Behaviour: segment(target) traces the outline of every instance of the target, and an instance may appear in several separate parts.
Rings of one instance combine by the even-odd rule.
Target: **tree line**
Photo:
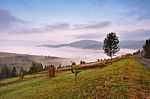
[[[26,71],[21,65],[20,70],[17,71],[16,66],[15,66],[12,68],[11,68],[5,64],[4,67],[3,65],[0,71],[0,79],[12,77],[15,77],[20,76],[22,79],[24,75],[27,74],[31,74],[43,71],[48,70],[48,66],[45,66],[43,69],[43,65],[40,63],[38,63],[34,61],[32,61],[32,63],[29,69],[29,71]]]

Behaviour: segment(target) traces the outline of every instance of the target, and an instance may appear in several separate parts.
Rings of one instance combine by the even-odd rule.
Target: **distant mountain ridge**
[[[76,48],[89,49],[102,49],[103,45],[103,43],[95,40],[79,40],[81,41],[77,41],[70,43],[66,44],[62,44],[54,45],[49,44],[39,45],[41,46],[54,48],[65,47],[72,47]],[[119,45],[121,49],[122,48],[135,49],[142,49],[142,47],[144,43],[144,41],[134,41],[130,40],[128,41],[120,41]]]

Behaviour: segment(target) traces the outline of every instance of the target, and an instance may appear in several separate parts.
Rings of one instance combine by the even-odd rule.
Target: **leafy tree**
[[[16,77],[17,75],[17,71],[15,65],[12,70],[12,77]]]
[[[111,64],[112,62],[112,56],[117,52],[120,50],[119,47],[119,41],[118,37],[117,37],[115,32],[110,32],[112,33],[108,33],[106,38],[104,39],[103,48],[104,52],[107,56],[111,57]]]
[[[146,58],[150,58],[150,37],[148,41],[147,39],[145,42],[145,45],[143,46],[144,54],[145,59]]]

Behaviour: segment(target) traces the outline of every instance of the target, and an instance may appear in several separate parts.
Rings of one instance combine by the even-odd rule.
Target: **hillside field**
[[[103,99],[150,99],[150,69],[147,68],[142,64],[132,57],[128,58],[130,59],[126,59],[113,63],[112,65],[108,65],[107,67],[100,68],[96,68],[83,70],[79,73],[77,77],[77,82],[75,86],[74,79],[74,74],[69,71],[61,72],[62,73],[57,73],[55,78],[49,78],[47,72],[30,75],[26,75],[24,79],[22,80],[19,78],[11,78],[0,80],[0,99],[96,99],[94,98]]]

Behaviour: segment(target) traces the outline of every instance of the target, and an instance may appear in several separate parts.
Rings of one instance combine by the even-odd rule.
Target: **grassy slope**
[[[76,87],[74,84],[74,74],[68,71],[69,72],[58,73],[55,78],[49,78],[43,74],[43,76],[36,77],[29,80],[28,79],[24,81],[9,84],[5,86],[1,86],[0,89],[0,99],[28,99],[33,98],[31,99],[36,99],[51,98],[49,99],[58,98],[73,98],[77,99],[77,98],[81,99],[86,98],[84,99],[90,98],[90,99],[95,97],[104,98],[121,99],[136,98],[134,99],[143,98],[150,98],[150,70],[146,68],[141,64],[134,59],[135,58],[129,58],[131,59],[127,59],[114,63],[113,64],[103,68],[90,69],[86,70],[82,70],[82,72],[78,75]],[[0,82],[4,84],[4,85],[7,84],[10,79],[6,79],[6,80]],[[17,78],[13,78],[13,80],[19,79]]]

